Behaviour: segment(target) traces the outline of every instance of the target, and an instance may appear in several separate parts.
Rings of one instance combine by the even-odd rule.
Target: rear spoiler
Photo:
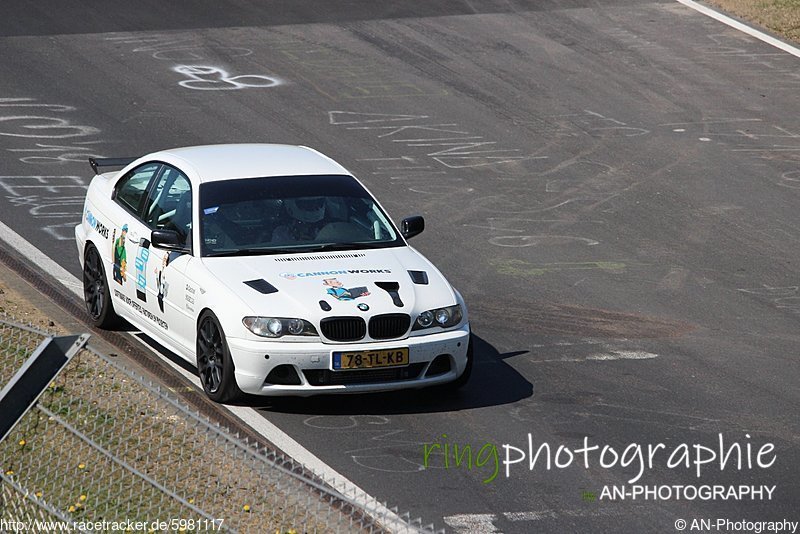
[[[114,166],[119,167],[123,167],[131,163],[137,159],[137,157],[125,158],[94,158],[88,157],[89,163],[95,174],[99,174],[98,169],[100,167]]]

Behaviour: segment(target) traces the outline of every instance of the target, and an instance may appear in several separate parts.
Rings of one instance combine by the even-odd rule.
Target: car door
[[[194,332],[194,303],[192,297],[186,293],[186,269],[192,258],[192,223],[193,207],[191,183],[185,174],[175,167],[165,164],[154,185],[150,190],[144,210],[144,219],[149,237],[151,230],[164,229],[176,231],[186,246],[186,252],[170,251],[151,246],[149,241],[142,241],[139,248],[142,260],[142,278],[137,289],[146,295],[146,307],[151,314],[161,320],[170,340],[180,345],[172,348],[193,352]],[[142,252],[147,245],[147,253]]]
[[[150,162],[141,165],[128,172],[116,182],[112,195],[113,200],[104,214],[111,223],[112,227],[111,232],[110,249],[104,252],[107,259],[106,270],[110,275],[109,286],[115,309],[137,321],[143,318],[141,307],[138,303],[137,292],[136,267],[137,260],[144,252],[140,251],[140,239],[147,234],[147,229],[140,217],[147,198],[148,192],[162,168],[162,164],[158,162]]]

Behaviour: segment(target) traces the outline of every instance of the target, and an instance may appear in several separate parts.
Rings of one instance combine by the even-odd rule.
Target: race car
[[[195,366],[205,392],[214,402],[231,402],[244,394],[285,396],[384,391],[439,385],[446,390],[465,385],[472,370],[473,350],[467,310],[464,300],[432,263],[405,241],[424,230],[424,218],[409,216],[397,227],[363,184],[338,163],[309,147],[271,144],[227,144],[168,149],[137,158],[89,159],[95,174],[88,188],[82,220],[75,230],[87,311],[96,327],[111,328],[123,319]],[[101,173],[101,166],[123,169]]]

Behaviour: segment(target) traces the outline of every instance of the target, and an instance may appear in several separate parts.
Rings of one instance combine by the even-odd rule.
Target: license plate
[[[409,348],[397,348],[395,349],[390,349],[370,351],[338,352],[333,352],[333,370],[356,369],[364,369],[380,367],[405,366],[409,364]]]

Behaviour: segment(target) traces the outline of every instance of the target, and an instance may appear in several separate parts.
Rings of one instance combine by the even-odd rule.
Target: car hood
[[[454,290],[441,274],[431,263],[411,246],[343,252],[220,258],[203,258],[203,263],[209,273],[249,307],[254,315],[278,317],[296,317],[316,321],[327,316],[358,315],[369,316],[385,313],[418,313],[427,309],[451,305],[457,303]]]

